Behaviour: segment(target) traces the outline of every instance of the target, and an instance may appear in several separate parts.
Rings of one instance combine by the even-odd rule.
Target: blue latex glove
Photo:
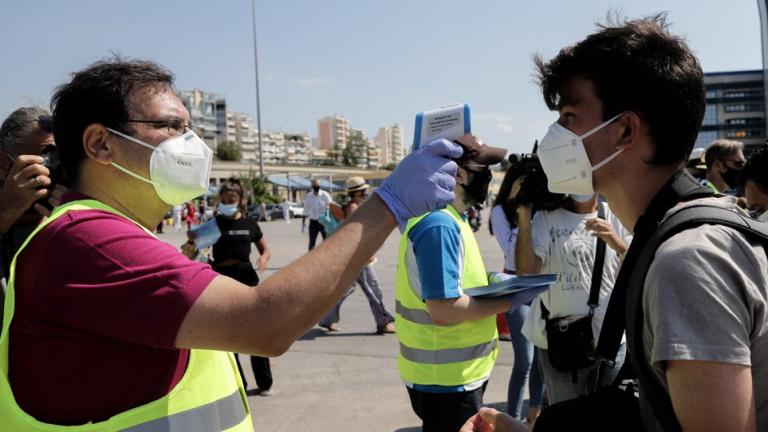
[[[456,144],[444,139],[438,139],[420,148],[403,159],[392,174],[386,178],[376,192],[396,218],[400,231],[404,231],[408,219],[447,205],[454,201],[455,178],[457,170],[457,164],[451,160],[460,157],[463,152],[462,148]]]

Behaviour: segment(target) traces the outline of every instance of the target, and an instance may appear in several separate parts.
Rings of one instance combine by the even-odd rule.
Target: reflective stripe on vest
[[[224,431],[235,426],[243,421],[247,415],[240,392],[236,391],[230,395],[205,405],[125,429],[122,432],[193,432]]]
[[[429,313],[427,311],[419,309],[413,309],[407,308],[401,304],[400,300],[396,300],[396,313],[406,320],[417,323],[430,325],[434,324]]]
[[[400,243],[396,281],[396,323],[400,348],[398,355],[398,367],[402,380],[415,384],[453,386],[470,384],[489,377],[497,355],[498,340],[494,316],[448,325],[439,325],[434,323],[417,287],[413,286],[419,279],[419,274],[409,274],[409,270],[418,273],[418,267],[407,260],[413,257],[412,247],[408,238],[411,231],[426,215],[409,220]],[[450,215],[459,226],[461,237],[460,288],[464,293],[474,288],[487,285],[487,277],[477,243],[469,226],[452,207],[441,210]]]
[[[186,371],[179,382],[167,395],[145,404],[114,415],[108,420],[71,426],[64,426],[41,422],[29,415],[18,406],[10,386],[8,374],[9,362],[9,330],[15,307],[15,276],[17,259],[33,237],[48,225],[69,211],[97,210],[115,214],[133,222],[148,235],[154,237],[148,230],[118,211],[103,203],[93,200],[82,200],[67,203],[54,209],[53,213],[30,235],[13,258],[9,275],[0,342],[0,431],[31,431],[104,432],[120,430],[135,432],[220,432],[248,432],[254,430],[245,393],[234,357],[231,353],[196,349],[190,350]]]
[[[468,361],[484,357],[491,353],[497,344],[497,339],[492,340],[492,341],[464,348],[460,348],[436,350],[422,350],[408,347],[400,343],[400,353],[407,359],[414,362],[429,364],[443,364],[447,363]]]

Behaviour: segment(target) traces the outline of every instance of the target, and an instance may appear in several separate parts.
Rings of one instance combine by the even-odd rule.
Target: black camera
[[[40,186],[39,189],[43,189],[43,188],[51,190],[59,183],[60,179],[59,170],[60,160],[58,150],[55,145],[46,145],[41,151],[40,155],[43,160],[43,165],[50,171],[49,176],[51,180],[51,184],[48,186]],[[43,197],[36,202],[49,210],[52,210],[52,205],[48,202],[48,197]]]
[[[60,162],[59,157],[58,151],[55,145],[46,145],[42,150],[40,155],[43,159],[43,165],[47,167],[52,175],[58,167]]]
[[[515,199],[518,204],[532,204],[534,211],[543,210],[553,210],[559,207],[565,198],[564,194],[551,193],[548,189],[548,180],[536,153],[537,143],[534,146],[533,153],[527,154],[511,154],[507,157],[511,165],[517,172],[516,177],[526,176],[520,190]]]

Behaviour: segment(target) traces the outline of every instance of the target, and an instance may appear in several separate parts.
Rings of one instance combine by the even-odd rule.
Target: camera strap
[[[602,277],[606,251],[606,243],[599,237],[597,237],[596,252],[592,275],[590,293],[588,301],[588,304],[590,308],[590,316],[594,315],[594,311],[599,305],[599,295],[602,282]],[[599,200],[597,204],[598,208],[598,218],[606,221],[605,204]]]
[[[591,284],[588,298],[589,314],[591,320],[595,310],[599,305],[599,297],[606,250],[606,243],[600,238],[596,236],[596,250],[594,263],[591,280]],[[598,218],[606,220],[605,204],[598,198],[597,209],[597,214]],[[541,303],[542,317],[546,322],[550,313],[543,303]],[[551,307],[551,294],[549,290],[547,292],[549,302]]]

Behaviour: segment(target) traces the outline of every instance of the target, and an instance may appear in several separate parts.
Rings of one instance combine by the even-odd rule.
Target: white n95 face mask
[[[150,160],[150,179],[145,178],[113,162],[112,165],[119,170],[142,181],[152,184],[159,198],[170,206],[181,204],[201,195],[206,192],[208,188],[213,152],[201,138],[193,131],[165,140],[155,147],[135,138],[107,127],[108,131],[133,142],[153,150]]]
[[[592,167],[586,151],[583,140],[602,129],[620,116],[619,114],[604,122],[582,135],[577,135],[556,122],[551,125],[547,133],[539,144],[537,154],[548,180],[548,188],[550,192],[587,195],[595,195],[592,173],[612,160],[622,152],[623,148],[618,150]]]

